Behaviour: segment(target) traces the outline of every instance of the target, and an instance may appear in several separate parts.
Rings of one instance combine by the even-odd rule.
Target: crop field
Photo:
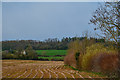
[[[52,56],[59,55],[66,55],[67,54],[67,50],[36,50],[37,54],[40,55]]]
[[[101,78],[104,76],[102,76],[92,73],[81,71],[81,72],[74,70],[67,66],[64,66],[64,62],[62,61],[41,61],[25,60],[3,60],[2,63],[2,75],[3,79],[4,79],[8,78],[7,79],[11,78],[18,79],[16,78],[20,79],[23,78],[21,79],[26,78],[32,78],[47,79],[54,79],[52,78],[57,79],[62,78],[67,80],[67,79],[71,78],[74,79],[78,79],[78,78],[82,79],[89,78],[89,80],[92,80],[94,78],[98,78],[101,80],[102,80]],[[105,78],[105,76],[103,77]]]

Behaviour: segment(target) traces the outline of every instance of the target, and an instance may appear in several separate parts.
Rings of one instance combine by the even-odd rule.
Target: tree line
[[[31,45],[34,50],[67,50],[68,48],[68,44],[73,41],[78,40],[82,41],[82,40],[86,38],[84,37],[75,37],[69,38],[71,37],[67,37],[65,38],[61,38],[63,39],[59,40],[56,38],[51,39],[53,38],[49,38],[43,41],[33,40],[14,40],[6,41],[2,41],[2,48],[3,52],[5,50],[10,50],[8,51],[13,50],[19,50],[17,51],[25,50],[29,44],[30,45]],[[103,39],[99,39],[90,37],[92,38],[89,39],[93,39],[97,42],[105,42],[105,40]]]
[[[67,37],[65,38],[61,38],[63,39],[59,40],[56,38],[52,38],[54,39],[50,38],[43,41],[31,40],[16,40],[6,41],[2,41],[2,59],[16,59],[31,60],[38,60],[38,55],[35,50],[67,50],[71,42],[73,42],[77,40],[81,41],[81,43],[84,39],[88,38],[86,39],[92,40],[96,43],[105,43],[105,40],[104,39],[100,39],[89,37],[91,38],[83,37],[75,37],[69,38],[71,37]]]

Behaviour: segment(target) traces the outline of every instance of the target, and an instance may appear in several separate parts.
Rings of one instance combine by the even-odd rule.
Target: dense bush
[[[85,39],[81,41],[77,40],[73,42],[72,41],[69,45],[68,53],[66,57],[64,59],[65,64],[71,66],[72,66],[80,70],[84,70],[97,72],[101,72],[110,75],[116,74],[116,73],[118,69],[118,59],[117,55],[118,55],[116,47],[115,48],[114,44],[102,43],[98,43],[94,42],[94,40],[89,39]]]
[[[86,36],[85,39],[81,40],[82,41],[78,40],[74,41],[70,43],[69,42],[68,49],[69,47],[68,51],[68,55],[70,53],[75,53],[73,54],[80,52],[78,53],[85,54],[86,52],[86,48],[91,45],[95,43],[95,40],[91,38],[89,39],[88,40]]]
[[[96,72],[100,72],[110,75],[115,75],[117,73],[118,69],[118,54],[116,53],[100,53],[96,55],[91,59],[93,60],[91,60],[93,65],[92,70],[92,71]]]
[[[85,39],[81,40],[83,41],[78,40],[71,42],[68,47],[69,47],[68,52],[66,53],[68,53],[66,57],[65,58],[65,64],[67,62],[68,63],[72,65],[72,64],[75,65],[76,62],[76,65],[76,67],[80,69],[81,67],[81,63],[83,54],[86,54],[86,51],[87,47],[95,43],[95,40],[91,38],[89,39],[88,40],[86,36]],[[72,62],[75,62],[75,63],[70,62],[69,63],[70,59],[69,61],[69,56],[71,56],[72,55],[75,57],[71,59],[74,61]]]
[[[93,66],[92,61],[91,61],[94,56],[99,54],[102,53],[106,53],[106,54],[111,52],[112,53],[116,53],[116,50],[114,48],[107,46],[109,47],[104,47],[104,44],[97,43],[93,45],[92,45],[88,47],[87,46],[86,54],[83,56],[82,61],[82,69],[85,70],[91,70],[92,66]],[[98,57],[98,56],[97,55],[97,57]]]
[[[77,68],[76,62],[75,55],[71,53],[72,54],[68,54],[70,55],[65,56],[64,61],[65,65],[74,66],[72,67]]]
[[[39,59],[38,58],[38,56],[35,50],[34,51],[31,45],[28,45],[25,51],[26,51],[26,56],[25,54],[26,58],[26,59],[33,60]]]

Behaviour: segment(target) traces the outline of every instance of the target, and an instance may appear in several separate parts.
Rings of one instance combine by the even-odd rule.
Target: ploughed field
[[[81,72],[74,70],[67,66],[64,66],[64,62],[62,61],[41,61],[25,60],[3,60],[2,63],[2,78],[38,78],[42,79],[44,78],[53,79],[51,78],[57,79],[62,78],[67,79],[71,78],[76,79],[80,78],[82,79],[89,78],[91,80],[94,78],[102,78],[101,76],[93,73],[83,72],[83,71]]]

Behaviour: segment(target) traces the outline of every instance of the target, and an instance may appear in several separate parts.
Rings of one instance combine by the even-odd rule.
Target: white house
[[[25,49],[23,52],[22,50],[22,54],[26,55]]]

